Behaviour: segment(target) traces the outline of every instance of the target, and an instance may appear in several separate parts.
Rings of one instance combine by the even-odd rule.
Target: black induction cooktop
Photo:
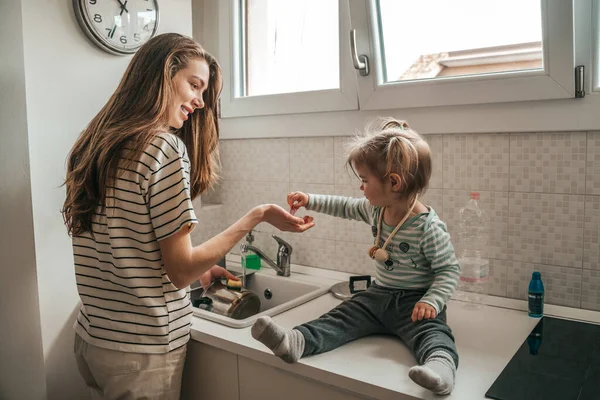
[[[521,346],[486,394],[487,398],[503,400],[600,400],[600,325],[548,317],[543,317]]]

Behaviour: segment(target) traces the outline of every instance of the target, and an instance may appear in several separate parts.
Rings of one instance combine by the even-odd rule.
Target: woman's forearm
[[[181,233],[161,241],[161,249],[164,266],[171,281],[177,288],[184,288],[197,280],[220,260],[252,229],[262,221],[265,212],[264,205],[254,208],[225,230],[207,241],[197,246],[192,247],[190,233]]]

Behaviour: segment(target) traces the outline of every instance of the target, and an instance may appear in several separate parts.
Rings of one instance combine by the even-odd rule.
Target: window
[[[222,96],[222,117],[232,117],[356,110],[377,110],[569,98],[574,97],[574,39],[573,2],[565,0],[506,0],[502,1],[460,0],[401,1],[396,0],[219,0],[219,56],[225,75],[225,90]],[[356,70],[360,60],[365,60],[370,70],[368,74]]]
[[[246,96],[253,96],[334,89],[339,89],[339,12],[337,2],[317,0],[291,1],[271,0],[245,0],[242,4],[246,6],[240,33],[242,37],[242,65],[247,66],[240,71],[241,95]]]
[[[381,39],[382,79],[385,83],[402,81],[532,70],[542,71],[543,67],[541,4],[539,1],[505,0],[501,2],[474,0],[460,0],[429,2],[415,1],[381,0],[376,3],[377,17]]]
[[[354,71],[351,65],[342,61],[349,59],[349,39],[345,34],[349,29],[349,0],[224,0],[219,2],[220,25],[230,27],[227,31],[221,29],[221,34],[230,36],[228,41],[220,41],[220,58],[225,76],[225,90],[222,96],[222,117],[348,110],[358,110],[357,90]]]
[[[360,108],[367,110],[489,103],[566,98],[574,97],[573,20],[564,16],[573,16],[572,2],[559,0],[506,0],[501,2],[466,0],[415,2],[387,0],[368,0],[366,8],[363,0],[352,0],[353,27],[357,25],[357,36],[366,38],[357,41],[358,52],[374,60],[374,76],[359,78]]]

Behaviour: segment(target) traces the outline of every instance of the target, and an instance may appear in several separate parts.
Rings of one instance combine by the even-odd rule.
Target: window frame
[[[243,61],[239,56],[246,51],[240,43],[241,15],[241,4],[246,0],[221,0],[218,5],[219,31],[219,58],[223,74],[224,87],[221,97],[221,118],[285,114],[358,110],[358,99],[356,81],[354,70],[351,64],[343,61],[350,59],[349,40],[347,33],[350,28],[349,9],[348,0],[339,0],[339,22],[340,44],[339,48],[340,66],[340,87],[336,89],[265,95],[245,97],[240,97],[240,85],[243,80],[238,73],[243,70]]]
[[[591,54],[589,54],[590,64],[592,64],[592,68],[590,68],[592,75],[592,79],[588,79],[591,83],[593,92],[600,92],[600,0],[592,0],[591,25],[589,31],[591,31]]]
[[[377,110],[350,110],[334,112],[306,112],[282,114],[267,113],[224,118],[220,119],[221,139],[315,137],[350,136],[376,116],[385,115],[408,120],[411,126],[423,134],[461,134],[480,133],[596,131],[600,130],[600,91],[594,93],[594,67],[595,61],[593,47],[596,41],[593,35],[592,10],[593,2],[597,7],[599,0],[574,0],[575,54],[575,65],[585,65],[586,85],[586,97],[581,99],[568,98],[549,101],[545,100],[412,108],[400,108]],[[228,66],[230,34],[222,35],[228,30],[223,28],[223,16],[219,10],[224,0],[194,0],[193,8],[199,15],[194,18],[194,37],[216,56],[225,71],[231,72]],[[229,91],[226,80],[223,92]],[[224,20],[229,28],[228,15]],[[357,28],[354,20],[352,28]],[[364,40],[364,34],[358,40]]]
[[[411,108],[540,100],[561,99],[574,97],[574,47],[573,18],[564,18],[563,15],[573,15],[573,2],[563,0],[542,0],[542,39],[544,63],[544,71],[524,71],[443,78],[387,83],[382,82],[384,78],[379,34],[378,15],[378,0],[350,0],[352,21],[358,37],[357,45],[359,54],[365,54],[374,61],[373,74],[365,77],[358,76],[360,110],[406,109]]]

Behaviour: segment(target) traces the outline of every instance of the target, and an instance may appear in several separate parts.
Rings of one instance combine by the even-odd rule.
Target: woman
[[[82,304],[75,326],[75,350],[79,368],[87,384],[106,398],[178,399],[192,315],[192,310],[186,288],[197,279],[205,284],[218,277],[234,278],[230,273],[215,265],[246,233],[261,222],[267,222],[282,230],[301,232],[313,227],[313,223],[293,216],[277,205],[263,205],[254,208],[222,233],[195,248],[191,244],[190,233],[197,223],[191,200],[207,189],[216,179],[218,135],[218,99],[222,86],[221,71],[215,59],[193,40],[178,34],[170,33],[157,36],[144,45],[134,56],[114,94],[81,134],[69,155],[66,183],[67,195],[62,212],[69,233],[72,237],[77,285]]]

